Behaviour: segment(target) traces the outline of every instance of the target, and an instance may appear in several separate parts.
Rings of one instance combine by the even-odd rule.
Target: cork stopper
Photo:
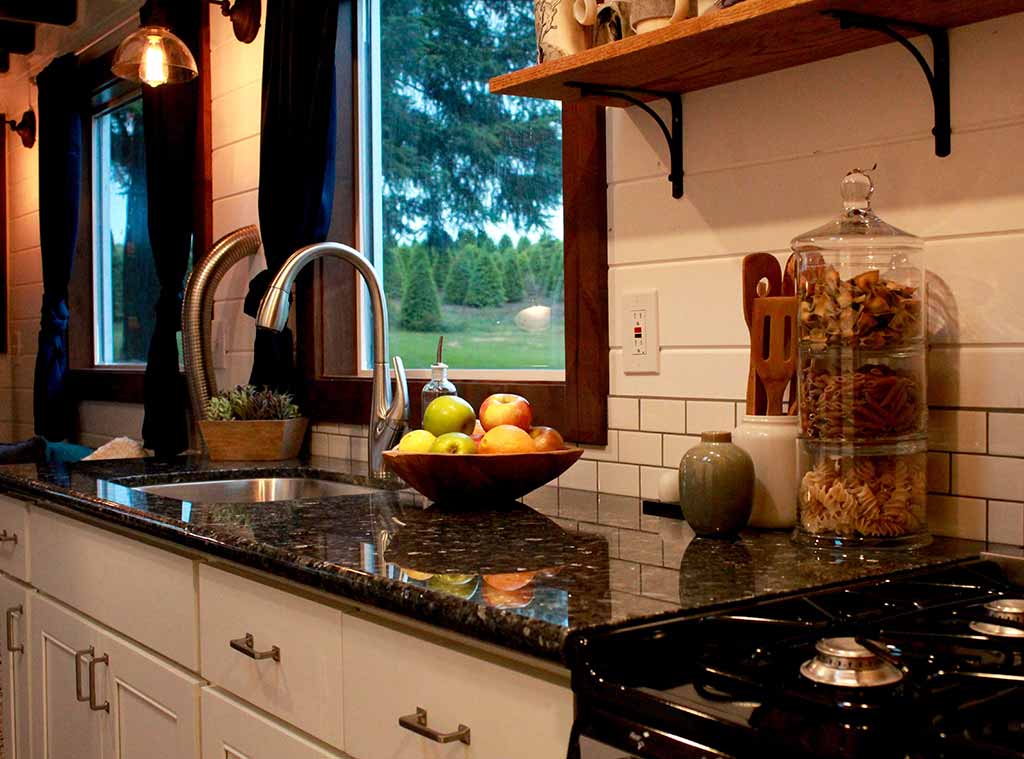
[[[732,443],[732,435],[730,431],[706,431],[701,433],[701,441],[705,443]]]

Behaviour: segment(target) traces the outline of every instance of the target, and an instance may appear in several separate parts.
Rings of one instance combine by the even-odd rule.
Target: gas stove
[[[977,759],[993,757],[1024,757],[1024,560],[989,555],[956,565],[763,602],[732,606],[705,614],[618,629],[576,641],[572,682],[577,696],[577,716],[569,752],[570,759],[680,759],[722,757],[836,757],[840,759]]]

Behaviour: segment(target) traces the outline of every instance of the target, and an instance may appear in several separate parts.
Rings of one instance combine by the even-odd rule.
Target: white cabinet
[[[346,752],[363,759],[564,759],[573,717],[573,696],[567,682],[558,683],[415,637],[348,614],[344,621],[344,702]],[[469,745],[458,741],[442,744],[399,725],[399,718],[415,715],[419,707],[426,712],[426,728],[439,733],[453,733],[462,725],[470,728]]]
[[[0,662],[2,666],[2,681],[0,687],[3,711],[2,716],[3,741],[6,750],[5,759],[31,759],[30,744],[29,662],[28,591],[24,586],[4,577],[0,577],[0,635],[2,642],[0,649]]]
[[[30,646],[33,712],[32,725],[34,756],[40,759],[102,759],[103,723],[97,712],[91,710],[88,702],[80,701],[78,697],[88,692],[88,654],[95,651],[101,640],[100,631],[85,620],[36,595],[30,599],[30,628],[32,633]]]
[[[28,552],[28,507],[23,501],[0,495],[0,570],[23,580],[28,580],[27,556]]]
[[[200,631],[203,676],[212,683],[337,747],[343,747],[342,724],[342,615],[338,610],[202,564],[199,571]]]
[[[35,537],[30,544],[31,585],[193,671],[198,671],[197,613],[194,563],[187,558],[42,509],[33,508],[30,515],[30,528]]]
[[[116,635],[104,631],[73,612],[43,597],[32,598],[31,623],[33,643],[31,648],[34,704],[33,736],[38,759],[198,759],[200,755],[198,717],[200,680]]]
[[[264,715],[256,712],[230,696],[214,688],[204,688],[202,692],[203,759],[342,759],[343,755],[311,740],[307,737]]]

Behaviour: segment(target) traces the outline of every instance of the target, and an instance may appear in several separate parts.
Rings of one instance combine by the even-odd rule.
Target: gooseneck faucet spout
[[[392,395],[388,363],[388,319],[385,298],[379,277],[370,262],[356,250],[340,243],[325,242],[307,246],[298,250],[288,258],[272,282],[261,302],[257,317],[257,326],[277,331],[283,330],[287,324],[290,307],[291,291],[298,274],[306,265],[319,258],[334,257],[352,264],[368,284],[373,324],[373,370],[372,397],[368,438],[368,464],[370,477],[377,479],[390,478],[383,465],[383,452],[393,447],[399,441],[407,426],[409,414],[409,397],[404,363],[399,355],[393,357],[396,386]]]

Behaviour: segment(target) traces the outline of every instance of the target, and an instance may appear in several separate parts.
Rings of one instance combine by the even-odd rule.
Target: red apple
[[[532,422],[532,409],[527,399],[519,395],[500,393],[489,396],[484,400],[480,407],[479,418],[484,430],[488,431],[501,425],[512,425],[529,432]]]
[[[481,440],[477,451],[481,454],[509,454],[535,452],[536,448],[533,440],[525,430],[513,425],[506,424],[495,427],[487,432]]]
[[[564,450],[565,446],[564,440],[561,434],[553,428],[544,426],[533,427],[530,431],[530,435],[533,440],[537,451],[542,452]]]

